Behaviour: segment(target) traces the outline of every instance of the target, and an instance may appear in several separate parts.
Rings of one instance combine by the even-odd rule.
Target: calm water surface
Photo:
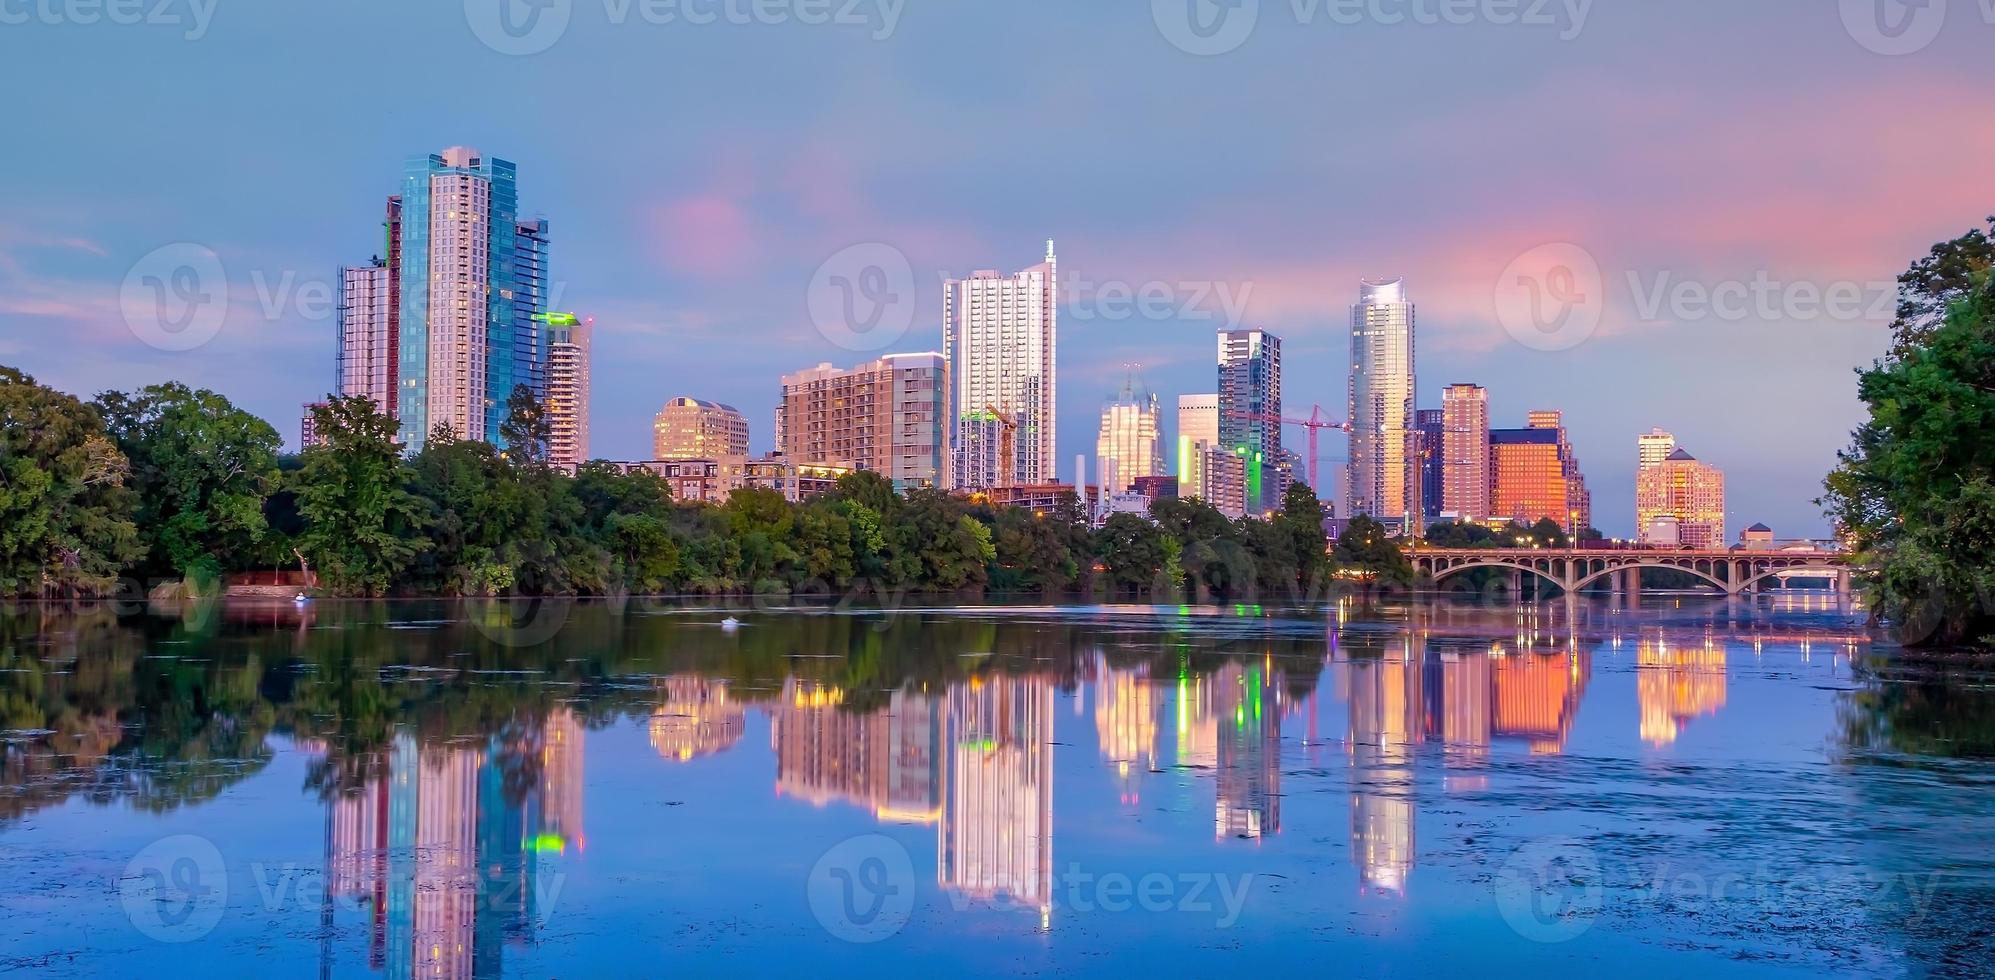
[[[341,604],[209,607],[138,615],[28,608],[0,616],[0,972],[70,976],[524,976],[769,974],[1211,974],[1254,966],[1366,976],[1521,976],[1587,969],[1623,975],[1989,975],[1995,965],[1995,701],[1971,680],[1907,676],[1885,667],[1860,621],[1824,595],[1739,600],[1646,596],[1641,603],[1497,607],[1441,600],[1296,609],[1119,606],[938,608],[896,612],[664,604]]]

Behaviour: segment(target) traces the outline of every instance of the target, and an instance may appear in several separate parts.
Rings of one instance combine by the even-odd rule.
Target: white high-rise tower
[[[1055,478],[1057,294],[1054,244],[1048,239],[1045,261],[1010,276],[983,269],[965,279],[948,279],[944,286],[944,349],[954,393],[951,403],[956,429],[954,444],[955,487],[969,491],[997,486],[1051,483]],[[1009,448],[1009,459],[999,459]]]
[[[1415,397],[1415,314],[1401,278],[1361,281],[1360,298],[1352,308],[1351,368],[1348,407],[1351,430],[1349,473],[1346,488],[1346,514],[1364,513],[1377,518],[1405,522],[1407,527],[1416,527],[1420,509],[1409,467],[1417,463],[1410,449]]]

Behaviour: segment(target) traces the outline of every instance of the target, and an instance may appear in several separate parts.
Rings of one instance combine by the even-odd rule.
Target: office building
[[[1415,429],[1418,445],[1421,508],[1424,516],[1430,519],[1438,517],[1443,512],[1443,446],[1445,427],[1443,409],[1417,409],[1415,415]]]
[[[746,456],[749,451],[749,427],[745,418],[734,406],[682,396],[668,401],[654,419],[653,459],[690,459],[723,456]]]
[[[1415,309],[1407,294],[1403,278],[1382,280],[1361,280],[1359,302],[1351,307],[1351,364],[1348,411],[1351,435],[1344,515],[1362,514],[1417,526],[1419,502],[1411,492],[1409,449],[1415,397]]]
[[[1676,440],[1672,434],[1658,427],[1645,434],[1638,436],[1638,471],[1660,463],[1669,457],[1676,450]]]
[[[1644,542],[1659,543],[1669,523],[1674,522],[1678,543],[1692,548],[1715,549],[1726,547],[1724,479],[1720,469],[1700,461],[1679,446],[1661,462],[1639,469],[1637,476],[1637,533]]]
[[[1132,486],[1137,479],[1155,476],[1165,472],[1165,463],[1162,452],[1158,400],[1154,394],[1143,390],[1136,373],[1132,370],[1121,391],[1103,407],[1096,449],[1097,462],[1103,483],[1112,492],[1119,492]]]
[[[950,417],[944,423],[954,425],[952,436],[941,441],[953,452],[954,486],[971,491],[1006,485],[1049,484],[1056,480],[1056,437],[1057,264],[1053,243],[1049,239],[1044,261],[1011,276],[984,269],[965,279],[949,279],[944,284],[944,356],[951,385]]]
[[[1562,412],[1557,410],[1533,410],[1527,414],[1527,427],[1552,430],[1558,432],[1558,447],[1566,481],[1567,497],[1567,517],[1560,522],[1573,534],[1592,525],[1591,499],[1573,447],[1562,421]]]
[[[947,416],[948,365],[942,353],[891,354],[850,369],[838,369],[828,363],[783,377],[778,419],[779,452],[801,465],[821,464],[880,473],[901,489],[950,486]]]
[[[1491,516],[1490,439],[1488,393],[1484,387],[1472,384],[1452,384],[1443,391],[1442,478],[1442,512],[1462,521],[1483,521]]]
[[[1278,508],[1285,487],[1281,485],[1281,419],[1282,407],[1280,338],[1261,330],[1227,330],[1217,334],[1217,359],[1219,395],[1218,423],[1220,444],[1245,457],[1248,512],[1262,514]]]

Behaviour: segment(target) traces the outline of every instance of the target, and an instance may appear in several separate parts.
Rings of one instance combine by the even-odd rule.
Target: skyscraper
[[[1121,391],[1103,407],[1097,445],[1097,464],[1103,476],[1103,486],[1111,492],[1119,492],[1132,485],[1137,478],[1162,474],[1165,467],[1160,441],[1158,400],[1154,394],[1143,390],[1136,371],[1132,368]],[[1113,486],[1109,486],[1109,476],[1113,473]]]
[[[590,358],[593,324],[570,315],[557,315],[547,319],[545,332],[548,357],[546,402],[552,431],[548,459],[552,465],[571,471],[589,458],[590,402]]]
[[[1567,489],[1566,517],[1560,520],[1574,534],[1591,525],[1591,499],[1573,447],[1563,426],[1561,410],[1533,410],[1527,414],[1527,427],[1553,430],[1558,433],[1558,447]]]
[[[749,426],[744,416],[733,406],[682,396],[668,401],[654,419],[653,459],[662,460],[685,459],[710,459],[722,456],[746,456],[749,451]]]
[[[1490,516],[1530,524],[1547,517],[1569,532],[1576,532],[1588,516],[1573,505],[1584,496],[1583,484],[1577,485],[1577,464],[1560,428],[1539,427],[1492,430],[1489,434]]]
[[[1177,460],[1180,497],[1199,496],[1200,484],[1199,476],[1204,452],[1218,445],[1219,433],[1218,423],[1219,401],[1217,393],[1179,395],[1177,417]]]
[[[1649,432],[1638,436],[1638,471],[1660,463],[1669,457],[1676,450],[1676,439],[1672,434],[1658,427],[1653,427]]]
[[[782,398],[778,409],[779,451],[796,463],[856,468],[880,473],[902,489],[949,486],[946,410],[947,365],[940,352],[890,354],[847,370],[826,364],[782,377]]]
[[[1229,330],[1218,333],[1217,354],[1219,393],[1218,425],[1221,445],[1245,457],[1247,485],[1247,508],[1250,513],[1263,513],[1278,507],[1285,487],[1280,486],[1282,392],[1281,387],[1281,339],[1262,330]]]
[[[954,394],[951,400],[955,487],[973,490],[1008,484],[1025,485],[1053,482],[1056,471],[1057,264],[1053,243],[1049,239],[1044,261],[1011,276],[984,269],[965,279],[950,279],[944,283],[944,354]],[[1000,462],[1000,453],[1009,448],[1010,459]]]
[[[1637,476],[1637,535],[1642,540],[1650,543],[1655,524],[1662,519],[1674,519],[1679,543],[1697,548],[1722,548],[1726,546],[1724,479],[1720,469],[1699,460],[1681,448],[1676,448],[1661,462],[1639,469]],[[1672,543],[1660,540],[1652,543]]]
[[[1443,444],[1445,429],[1443,409],[1417,409],[1415,413],[1415,428],[1417,436],[1420,479],[1420,499],[1423,516],[1429,518],[1437,517],[1443,510]]]
[[[1442,476],[1442,511],[1462,521],[1481,521],[1490,517],[1490,443],[1487,389],[1473,384],[1453,384],[1443,390]]]
[[[1352,427],[1344,513],[1417,523],[1418,502],[1410,492],[1409,455],[1415,396],[1415,306],[1408,300],[1403,279],[1383,280],[1361,280],[1359,301],[1351,309],[1352,333],[1348,417]]]
[[[401,444],[418,452],[433,426],[446,425],[460,438],[496,441],[515,385],[526,385],[539,397],[544,397],[543,353],[535,320],[546,299],[547,222],[519,223],[515,165],[461,145],[411,161],[404,175],[400,214],[398,405]]]

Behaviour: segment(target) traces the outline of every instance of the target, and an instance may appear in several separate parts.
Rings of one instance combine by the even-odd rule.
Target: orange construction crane
[[[1348,433],[1351,427],[1349,422],[1333,421],[1326,416],[1320,405],[1313,405],[1310,417],[1306,419],[1291,418],[1260,413],[1232,412],[1226,413],[1232,418],[1269,423],[1301,426],[1307,429],[1308,459],[1308,481],[1312,490],[1320,494],[1326,491],[1318,481],[1318,439],[1320,431],[1326,429],[1337,429]]]
[[[996,421],[1000,427],[999,438],[998,480],[1000,486],[1009,488],[1015,485],[1015,470],[1016,466],[1015,447],[1018,424],[1014,416],[993,406],[986,406],[986,410]]]

